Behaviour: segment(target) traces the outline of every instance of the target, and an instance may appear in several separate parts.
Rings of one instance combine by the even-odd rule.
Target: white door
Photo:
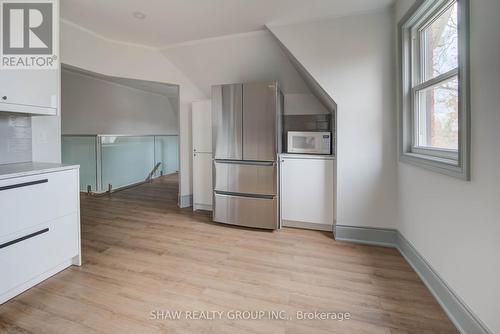
[[[193,210],[203,209],[204,210],[212,210],[212,194],[213,190],[212,181],[212,123],[211,100],[194,102],[192,106],[192,122],[193,162]]]
[[[58,70],[0,70],[0,111],[22,112],[29,113],[55,115],[57,111],[58,102],[59,80],[60,75]]]
[[[192,106],[192,123],[193,145],[193,152],[201,152],[212,153],[212,124],[211,101],[209,100],[194,102]]]
[[[195,152],[193,155],[193,210],[201,209],[206,210],[212,210],[212,153],[203,153]]]
[[[313,159],[283,158],[281,164],[281,187],[282,217],[283,225],[301,227],[300,224],[305,223],[310,226],[314,227],[313,224],[317,224],[318,229],[326,229],[334,224],[334,208],[335,204],[334,197],[334,160],[328,159]]]

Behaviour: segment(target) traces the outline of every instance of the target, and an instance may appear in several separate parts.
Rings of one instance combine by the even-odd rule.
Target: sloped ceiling
[[[164,49],[161,51],[167,58],[199,87],[206,95],[210,97],[210,87],[215,84],[274,80],[278,80],[284,93],[310,93],[308,87],[287,56],[273,37],[268,31],[260,31],[246,34],[242,34],[201,41]]]
[[[333,99],[311,74],[306,68],[283,43],[272,31],[272,28],[268,31],[270,31],[285,53],[296,70],[300,75],[311,92],[326,109],[331,112],[336,112],[337,108],[337,104]]]

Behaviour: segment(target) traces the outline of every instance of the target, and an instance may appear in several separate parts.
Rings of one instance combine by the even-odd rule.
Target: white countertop
[[[308,154],[303,154],[285,153],[280,153],[280,158],[286,159],[290,158],[291,159],[307,159],[326,160],[335,160],[335,156],[329,155]]]
[[[34,175],[46,173],[66,170],[79,168],[79,165],[66,165],[55,163],[29,162],[25,163],[4,164],[0,165],[0,180],[18,177]]]

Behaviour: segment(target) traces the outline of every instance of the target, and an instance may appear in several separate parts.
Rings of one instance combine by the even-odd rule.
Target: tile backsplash
[[[32,139],[31,116],[20,114],[11,114],[0,112],[0,164],[16,163],[23,162],[28,162],[32,160]]]
[[[285,114],[283,117],[283,128],[285,133],[288,131],[332,131],[332,116],[329,114],[322,114],[300,115],[289,115]]]

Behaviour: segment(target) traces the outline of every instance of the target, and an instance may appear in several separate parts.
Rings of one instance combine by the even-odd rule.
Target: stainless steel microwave
[[[320,154],[331,155],[331,132],[310,132],[288,131],[287,136],[287,152],[290,153],[315,154]]]

